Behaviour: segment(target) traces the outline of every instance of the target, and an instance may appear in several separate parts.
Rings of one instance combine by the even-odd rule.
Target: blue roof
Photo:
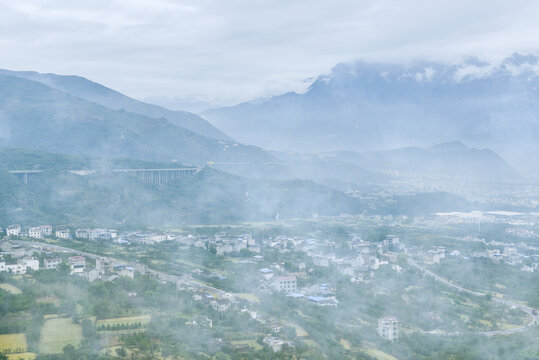
[[[315,302],[320,302],[326,300],[327,300],[327,298],[318,296],[308,296],[307,299],[308,299]]]
[[[286,295],[287,297],[300,298],[305,296],[301,293],[295,293]]]

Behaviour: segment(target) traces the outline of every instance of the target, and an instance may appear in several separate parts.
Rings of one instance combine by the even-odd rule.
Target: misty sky
[[[203,100],[213,104],[229,104],[292,90],[303,90],[316,75],[329,72],[336,63],[358,59],[404,62],[414,58],[424,58],[454,62],[465,56],[475,56],[490,60],[499,59],[515,51],[536,53],[539,48],[539,1],[485,1],[383,0],[379,1],[345,0],[322,1],[318,0],[198,0],[188,1],[146,0],[92,0],[60,1],[18,0],[0,2],[0,67],[15,70],[32,70],[84,76],[137,98],[162,97]]]

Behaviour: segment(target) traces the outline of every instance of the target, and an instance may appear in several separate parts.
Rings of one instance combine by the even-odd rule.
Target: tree
[[[127,356],[127,352],[125,348],[121,347],[115,350],[118,355],[118,356],[122,357],[122,358]]]
[[[6,360],[10,359],[8,357],[8,355],[7,355],[2,352],[0,352],[0,360]]]
[[[64,275],[67,275],[71,273],[71,267],[68,263],[64,261],[65,262],[60,263],[57,268],[60,273]]]

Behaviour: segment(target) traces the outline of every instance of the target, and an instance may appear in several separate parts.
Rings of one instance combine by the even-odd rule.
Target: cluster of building
[[[98,279],[106,281],[111,281],[121,276],[134,278],[136,266],[139,272],[144,272],[144,266],[140,264],[133,266],[116,263],[110,259],[102,257],[95,260],[95,267],[88,266],[86,257],[78,255],[66,257],[64,253],[58,253],[54,251],[45,251],[42,249],[31,245],[25,246],[14,243],[8,240],[4,240],[0,244],[1,251],[0,256],[0,272],[5,271],[17,275],[26,274],[28,270],[38,271],[39,270],[54,270],[59,268],[63,264],[67,265],[71,275],[81,276],[92,282]]]
[[[170,233],[158,233],[138,231],[129,231],[120,233],[116,230],[112,229],[98,228],[82,228],[76,229],[73,234],[69,227],[65,226],[58,226],[54,228],[50,225],[28,226],[22,226],[19,224],[14,224],[8,226],[5,230],[7,237],[18,237],[36,239],[42,239],[53,236],[62,239],[68,239],[75,238],[79,240],[110,240],[119,243],[135,243],[152,245],[164,241],[171,240],[175,240],[175,235]],[[4,229],[0,227],[0,234],[4,233]]]
[[[19,237],[25,237],[37,239],[42,239],[53,235],[53,227],[50,225],[28,226],[22,226],[19,224],[13,224],[8,226],[5,230],[6,236]],[[69,228],[64,226],[60,226],[55,229],[54,234],[57,238],[62,238],[66,239],[71,237]],[[4,232],[2,228],[0,228],[0,233]]]
[[[260,251],[260,245],[256,244],[255,240],[251,234],[235,235],[231,235],[221,232],[216,234],[211,238],[207,236],[191,237],[185,237],[181,239],[184,242],[191,243],[193,246],[208,249],[215,249],[216,255],[224,255],[241,252],[243,250],[248,250],[252,252],[259,253]]]

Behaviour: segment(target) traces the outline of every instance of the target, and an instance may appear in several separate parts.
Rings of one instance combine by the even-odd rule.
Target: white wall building
[[[290,294],[298,292],[297,291],[297,280],[295,276],[280,276],[275,278],[273,282],[275,290],[285,292],[286,294]]]
[[[85,265],[85,258],[82,256],[74,256],[68,258],[68,262],[71,267],[71,274],[81,273],[84,271]]]
[[[397,318],[393,317],[386,317],[378,319],[378,334],[383,338],[387,340],[393,341],[398,339],[398,322]]]
[[[57,228],[55,232],[55,236],[58,238],[64,239],[68,239],[71,237],[69,228],[62,227],[61,228]]]
[[[58,265],[62,262],[62,259],[58,258],[50,258],[48,259],[44,259],[44,268],[47,269],[57,269]]]
[[[21,232],[21,225],[15,224],[17,225],[11,225],[6,229],[7,235],[8,236],[19,236]]]
[[[36,226],[38,227],[29,227],[29,231],[28,234],[30,238],[42,239],[44,236],[43,230],[41,226]]]
[[[43,236],[52,236],[52,226],[50,225],[42,225],[39,227],[41,227],[43,234]]]

